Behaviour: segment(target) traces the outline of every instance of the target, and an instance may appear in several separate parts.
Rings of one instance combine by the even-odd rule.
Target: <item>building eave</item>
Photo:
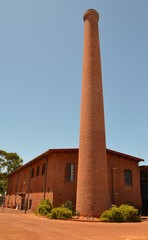
[[[6,176],[8,177],[17,172],[25,168],[34,163],[40,159],[44,157],[46,158],[49,154],[59,152],[71,152],[78,151],[78,148],[72,148],[68,149],[50,149],[36,157],[31,160],[25,164],[15,170],[11,173]]]
[[[66,148],[68,149],[64,148],[66,149],[49,149],[43,153],[31,160],[11,173],[6,177],[8,177],[17,172],[25,168],[34,163],[40,159],[44,157],[46,158],[49,154],[60,152],[78,152],[79,149],[77,148]],[[116,156],[127,158],[134,161],[139,162],[143,161],[145,160],[137,157],[135,157],[130,155],[115,151],[110,149],[106,149],[107,153],[109,153],[113,155],[118,155]]]
[[[107,149],[107,152],[113,155],[118,155],[120,157],[128,158],[128,159],[138,162],[144,161],[144,159],[140,158],[134,156],[119,152],[109,149]]]

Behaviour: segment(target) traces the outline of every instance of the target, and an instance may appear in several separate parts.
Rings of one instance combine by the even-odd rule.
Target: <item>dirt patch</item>
[[[21,211],[12,211],[10,210],[6,212],[0,212],[0,240],[45,240],[77,240],[148,240],[148,221],[144,221],[140,223],[108,223],[92,222],[70,221],[51,220],[44,218],[36,216],[32,213],[27,212],[27,214]]]

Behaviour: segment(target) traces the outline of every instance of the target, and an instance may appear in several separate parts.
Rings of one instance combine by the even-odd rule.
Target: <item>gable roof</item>
[[[42,158],[46,158],[49,154],[53,153],[62,152],[78,152],[79,149],[77,148],[69,148],[65,149],[49,149],[45,152],[41,154],[25,164],[14,171],[7,176],[9,176],[27,167],[33,163],[34,163],[40,159]],[[128,159],[138,162],[143,161],[145,160],[137,157],[135,157],[130,155],[115,151],[110,149],[106,149],[107,151],[107,153],[109,153],[113,155],[117,155],[119,157],[128,158]]]

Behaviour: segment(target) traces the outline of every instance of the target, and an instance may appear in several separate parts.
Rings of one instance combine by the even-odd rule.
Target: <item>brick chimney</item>
[[[81,112],[80,127],[80,142],[79,149],[78,172],[77,197],[76,202],[76,208],[78,212],[79,210],[81,216],[98,216],[105,210],[110,206],[110,198],[108,184],[107,159],[106,154],[105,128],[102,84],[101,66],[100,53],[99,40],[98,25],[99,15],[97,11],[93,9],[89,9],[89,10],[85,12],[83,17],[84,21],[84,50],[83,61],[82,84]]]

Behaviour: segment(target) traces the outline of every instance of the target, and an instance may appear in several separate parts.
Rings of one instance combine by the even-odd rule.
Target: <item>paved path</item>
[[[111,223],[83,222],[69,221],[51,220],[44,218],[35,216],[34,214],[27,214],[15,212],[0,212],[0,240],[148,240],[148,220],[140,223]]]

